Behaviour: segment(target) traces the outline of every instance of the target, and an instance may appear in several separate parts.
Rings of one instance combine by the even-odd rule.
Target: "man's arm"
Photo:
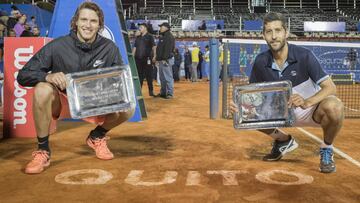
[[[17,78],[18,83],[23,86],[27,86],[32,87],[36,85],[37,83],[42,82],[46,82],[46,75],[47,77],[49,71],[51,71],[52,61],[52,51],[50,47],[52,45],[48,44],[36,53],[25,65],[19,72]]]
[[[156,61],[156,46],[154,43],[154,46],[152,48],[153,55],[153,59],[152,60],[154,64]]]
[[[135,58],[136,48],[137,47],[133,47],[132,52],[132,54]]]

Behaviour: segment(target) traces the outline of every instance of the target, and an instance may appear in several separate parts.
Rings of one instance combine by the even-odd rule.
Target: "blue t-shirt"
[[[270,50],[263,52],[256,57],[252,70],[250,78],[250,83],[264,82],[279,81],[288,80],[292,82],[293,92],[299,94],[306,99],[312,96],[320,90],[319,84],[325,80],[329,77],[322,68],[320,64],[314,54],[310,50],[296,45],[288,44],[288,57],[285,63],[282,71],[278,68],[274,61],[274,59]]]

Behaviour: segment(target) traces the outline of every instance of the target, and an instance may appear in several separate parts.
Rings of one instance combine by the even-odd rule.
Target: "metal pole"
[[[291,20],[289,16],[288,21],[288,30],[290,34],[291,31]]]
[[[317,0],[317,8],[320,8],[320,0]]]
[[[223,67],[223,71],[222,80],[223,84],[222,99],[222,118],[227,118],[228,115],[227,110],[227,96],[228,78],[228,61],[230,56],[228,54],[229,50],[229,46],[228,41],[224,44],[224,50]]]
[[[219,103],[218,98],[219,100],[219,72],[218,67],[219,63],[218,58],[219,60],[219,43],[217,39],[215,38],[211,38],[209,42],[210,46],[210,118],[213,119],[217,119],[218,115],[218,111]]]
[[[337,12],[339,8],[338,2],[339,4],[338,0],[336,0],[336,8]]]
[[[242,33],[242,16],[240,16],[239,23],[240,21],[239,26],[240,33]]]

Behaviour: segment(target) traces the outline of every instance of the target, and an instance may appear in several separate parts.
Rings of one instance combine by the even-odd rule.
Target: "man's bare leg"
[[[49,136],[49,130],[53,115],[58,116],[61,109],[61,105],[59,96],[58,92],[54,86],[49,83],[42,82],[37,84],[34,88],[33,105],[33,116],[36,130],[37,134],[38,144],[38,149],[33,154],[33,160],[26,165],[25,169],[25,173],[34,174],[41,173],[44,169],[50,165],[50,159]]]
[[[320,171],[324,173],[331,173],[336,171],[336,167],[333,158],[333,151],[332,144],[335,138],[338,134],[342,126],[344,118],[344,108],[342,103],[339,99],[334,96],[330,96],[323,100],[319,105],[318,109],[314,112],[313,119],[321,125],[323,132],[324,141],[321,145],[320,150]]]

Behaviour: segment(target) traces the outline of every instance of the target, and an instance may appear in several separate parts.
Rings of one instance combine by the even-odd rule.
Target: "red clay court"
[[[360,141],[360,128],[358,119],[346,119],[344,127],[334,145],[353,159],[353,163],[336,154],[337,173],[323,174],[319,172],[318,143],[305,133],[311,133],[322,140],[322,132],[315,128],[304,128],[305,132],[301,129],[291,128],[285,130],[295,136],[300,148],[288,154],[280,161],[271,163],[262,161],[262,156],[271,150],[271,139],[255,131],[235,131],[230,120],[209,120],[209,84],[204,82],[194,84],[185,82],[175,83],[175,99],[167,100],[145,96],[148,115],[148,119],[138,123],[126,123],[108,133],[111,139],[108,143],[116,158],[110,161],[103,161],[96,158],[92,151],[85,143],[85,139],[93,125],[80,122],[59,122],[57,133],[51,136],[52,159],[51,166],[40,175],[27,175],[23,173],[24,166],[30,160],[32,151],[36,146],[35,139],[20,138],[0,140],[0,160],[0,202],[170,202],[319,202],[360,202],[360,166],[356,165],[360,159],[360,152],[357,146]]]

